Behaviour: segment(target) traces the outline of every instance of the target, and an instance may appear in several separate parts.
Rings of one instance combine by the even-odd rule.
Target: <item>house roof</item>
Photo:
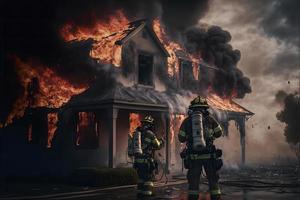
[[[238,113],[248,115],[253,115],[254,113],[248,110],[237,103],[230,99],[224,98],[222,98],[215,94],[209,94],[207,97],[208,104],[212,107],[222,111]]]
[[[117,83],[105,89],[104,89],[96,85],[95,86],[76,96],[72,97],[67,106],[92,106],[104,104],[114,104],[118,103],[119,104],[135,106],[135,107],[142,106],[149,108],[160,108],[160,110],[168,110],[173,113],[184,114],[186,113],[187,106],[186,99],[183,99],[182,95],[176,93],[166,92],[160,92],[151,87],[138,86],[126,87],[119,83]],[[231,100],[227,99],[223,99],[216,95],[212,94],[207,97],[209,105],[215,109],[245,115],[253,115],[253,113]]]
[[[116,83],[105,89],[102,88],[96,85],[82,93],[74,97],[69,101],[68,106],[83,106],[96,105],[107,104],[107,103],[111,104],[120,103],[134,106],[138,107],[139,106],[160,108],[160,110],[168,110],[168,106],[164,99],[163,94],[149,87],[123,87],[120,83]]]
[[[129,28],[125,30],[123,30],[123,33],[121,32],[124,36],[123,38],[117,41],[116,42],[117,45],[122,45],[127,42],[127,41],[133,37],[138,33],[144,29],[146,29],[154,41],[155,43],[164,54],[168,57],[170,56],[168,52],[160,41],[158,37],[154,31],[152,27],[147,20],[136,20],[138,21],[134,21],[129,24]]]

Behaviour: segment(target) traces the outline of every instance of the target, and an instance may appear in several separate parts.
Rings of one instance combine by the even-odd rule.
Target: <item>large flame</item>
[[[75,86],[73,85],[56,74],[52,69],[37,62],[29,61],[31,62],[26,62],[22,61],[19,57],[13,55],[13,59],[15,63],[18,78],[23,90],[22,94],[19,97],[14,103],[11,111],[7,118],[5,125],[11,124],[14,118],[19,118],[23,116],[26,108],[31,107],[42,107],[57,108],[61,107],[64,103],[68,102],[70,98],[74,95],[78,94],[86,90],[87,86]],[[31,83],[34,79],[38,81],[38,85],[34,94],[30,92],[28,88]]]
[[[92,27],[77,26],[73,21],[65,25],[61,30],[61,34],[63,38],[67,41],[78,40],[82,40],[93,39],[95,42],[90,53],[91,57],[98,59],[102,62],[108,64],[112,64],[116,66],[121,66],[121,46],[116,44],[116,42],[124,38],[133,27],[129,27],[129,21],[122,11],[118,9],[115,14],[108,17],[108,20],[99,21]]]
[[[185,48],[180,44],[169,39],[166,32],[164,27],[159,19],[155,19],[153,22],[153,29],[160,41],[164,46],[168,52],[170,56],[169,58],[168,56],[168,72],[170,76],[174,76],[174,75],[178,76],[179,70],[179,65],[180,65],[176,52],[181,51],[185,52],[185,53],[188,57],[192,63],[193,67],[193,74],[196,80],[197,78],[198,80],[199,66],[198,68],[200,61],[201,63],[201,57],[198,55],[192,55],[188,53],[187,52]]]
[[[135,130],[135,129],[141,125],[140,119],[140,115],[137,113],[130,113],[129,118],[129,132],[130,130],[129,134],[132,134]]]

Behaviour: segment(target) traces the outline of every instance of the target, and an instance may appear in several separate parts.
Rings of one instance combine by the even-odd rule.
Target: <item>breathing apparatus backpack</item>
[[[193,146],[193,150],[198,151],[202,150],[206,145],[204,137],[203,124],[203,116],[201,112],[196,112],[191,115],[192,123],[192,130]]]
[[[130,157],[134,156],[133,145],[133,136],[130,134],[128,134],[128,145],[127,152],[129,157]]]
[[[141,133],[142,135],[141,131],[137,130],[135,130],[132,137],[132,145],[131,150],[132,148],[133,155],[141,155],[143,154],[142,145],[142,138]]]

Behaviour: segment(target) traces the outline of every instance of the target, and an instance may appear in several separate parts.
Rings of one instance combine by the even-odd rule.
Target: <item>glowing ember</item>
[[[141,125],[140,119],[140,115],[136,113],[130,113],[129,118],[129,123],[130,127],[129,125],[130,134],[132,134],[135,130],[137,127]]]
[[[31,107],[43,107],[56,108],[61,107],[64,103],[68,102],[70,98],[74,95],[78,94],[86,90],[87,86],[76,87],[71,84],[67,81],[60,77],[51,69],[39,63],[29,62],[24,62],[19,58],[13,55],[13,59],[15,63],[18,78],[21,85],[23,89],[22,93],[13,105],[12,110],[8,116],[5,125],[11,124],[14,118],[19,118],[23,116],[26,108]]]
[[[116,66],[121,66],[121,46],[116,44],[116,42],[124,38],[133,27],[129,27],[129,21],[121,10],[119,10],[113,15],[109,16],[108,20],[104,21],[99,21],[91,28],[83,27],[79,27],[73,22],[66,24],[61,30],[61,34],[65,41],[78,40],[82,40],[93,39],[95,42],[90,53],[90,56],[99,60],[104,63],[110,64],[110,63]]]
[[[47,115],[48,121],[48,135],[47,144],[47,148],[51,148],[52,146],[52,141],[55,134],[56,128],[57,130],[57,125],[58,117],[57,113],[50,113]]]

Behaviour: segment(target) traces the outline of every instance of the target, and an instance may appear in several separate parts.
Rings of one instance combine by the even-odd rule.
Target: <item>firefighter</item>
[[[181,153],[185,168],[188,169],[187,175],[188,183],[188,199],[193,199],[197,200],[199,196],[199,186],[202,167],[204,168],[208,181],[211,200],[221,200],[221,193],[218,182],[219,178],[218,172],[223,164],[221,158],[222,152],[220,149],[216,149],[213,144],[214,140],[222,135],[222,129],[218,122],[209,114],[208,110],[209,106],[205,98],[198,96],[190,103],[188,116],[182,123],[179,131],[178,138],[181,143],[186,143],[186,148]]]
[[[154,177],[154,171],[157,167],[157,163],[154,158],[154,154],[155,150],[161,149],[164,143],[162,139],[157,139],[157,138],[153,131],[154,125],[154,119],[150,116],[146,116],[141,122],[141,126],[137,128],[134,132],[132,139],[133,146],[134,164],[134,168],[136,169],[138,176],[137,196],[142,198],[153,195],[153,183],[152,181]]]

